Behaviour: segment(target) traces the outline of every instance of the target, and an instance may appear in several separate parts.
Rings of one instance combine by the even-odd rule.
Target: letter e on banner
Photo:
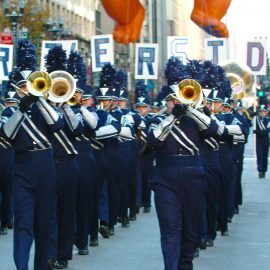
[[[136,51],[135,56],[136,60],[135,61],[135,79],[157,79],[158,77],[158,44],[140,44],[136,43]]]
[[[108,63],[114,64],[114,51],[113,40],[112,35],[100,35],[96,36],[92,36],[91,39],[91,45],[92,65],[92,71],[95,72],[101,71],[103,66]]]
[[[0,80],[8,80],[8,76],[11,71],[12,71],[13,59],[13,45],[8,45],[0,44]]]
[[[167,55],[168,59],[172,56],[179,57],[183,64],[186,64],[189,57],[189,41],[188,37],[180,36],[168,36],[167,39]]]
[[[247,64],[250,68],[254,76],[255,75],[266,75],[266,68],[267,64],[266,57],[266,42],[262,40],[254,40],[256,41],[251,41],[247,42]]]
[[[227,42],[225,38],[218,38],[214,39],[205,39],[205,59],[208,60],[212,61],[215,64],[219,64],[227,59]]]

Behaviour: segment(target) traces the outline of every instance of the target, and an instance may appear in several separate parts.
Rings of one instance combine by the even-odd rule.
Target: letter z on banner
[[[97,72],[101,71],[103,66],[108,63],[114,64],[114,53],[113,40],[112,35],[99,35],[97,36],[92,36],[91,39],[91,45],[92,65],[92,70],[93,72]]]
[[[255,75],[266,75],[266,68],[267,64],[266,57],[266,42],[263,40],[253,40],[255,41],[251,41],[247,42],[247,64],[250,68],[254,76]]]
[[[8,45],[0,44],[0,80],[8,80],[8,74],[12,71],[13,59],[13,45]]]
[[[142,44],[136,43],[135,64],[135,79],[157,79],[158,77],[158,44]]]
[[[71,51],[77,51],[78,49],[78,40],[63,40],[51,41],[43,40],[42,42],[41,61],[41,65],[40,70],[42,71],[46,71],[45,64],[45,57],[50,49],[57,45],[62,45],[62,47],[65,51],[66,50],[67,57],[68,57]]]

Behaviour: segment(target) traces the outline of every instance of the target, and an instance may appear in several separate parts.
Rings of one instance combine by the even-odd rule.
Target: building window
[[[96,28],[97,30],[101,30],[101,12],[97,10],[96,10],[95,14],[96,24]]]

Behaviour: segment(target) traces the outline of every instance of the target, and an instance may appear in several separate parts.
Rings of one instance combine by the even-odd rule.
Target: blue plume
[[[121,69],[116,72],[116,74],[115,79],[112,84],[113,84],[113,87],[118,89],[119,91],[121,90],[126,91],[127,89],[127,75],[125,71]]]
[[[186,71],[190,78],[195,80],[201,83],[202,79],[202,69],[203,69],[202,65],[202,61],[198,60],[188,60],[186,67]]]
[[[202,68],[201,73],[202,71],[201,79],[201,83],[200,81],[202,88],[216,90],[218,89],[218,76],[217,78],[218,70],[217,65],[214,64],[210,61],[207,60],[202,63]]]
[[[18,69],[22,71],[23,70],[36,70],[37,61],[37,57],[36,48],[28,39],[22,39],[18,41],[16,49],[17,65]]]
[[[168,61],[166,67],[165,72],[165,76],[168,85],[172,85],[172,84],[180,82],[183,79],[187,78],[188,76],[186,73],[185,65],[182,62],[178,57],[171,57]]]
[[[226,76],[221,84],[220,89],[221,90],[222,90],[224,94],[224,97],[226,97],[230,98],[232,93],[232,90],[230,81]]]
[[[148,95],[147,90],[147,85],[145,85],[143,80],[137,80],[135,86],[135,94],[136,98],[141,97],[146,97]]]
[[[87,78],[87,71],[86,66],[83,60],[83,58],[78,52],[74,51],[72,51],[69,56],[67,62],[67,72],[68,72],[73,75],[75,79],[81,80],[86,82]]]
[[[112,86],[113,81],[115,80],[116,72],[115,68],[109,63],[105,65],[104,65],[100,74],[100,88],[104,87],[108,87]]]
[[[62,45],[56,45],[56,46],[50,49],[48,53],[45,57],[45,65],[48,73],[58,70],[66,71],[67,59],[66,51],[62,48]]]

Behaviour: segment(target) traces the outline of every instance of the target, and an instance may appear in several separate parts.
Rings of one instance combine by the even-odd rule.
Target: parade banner
[[[267,64],[266,51],[266,42],[263,40],[256,40],[252,41],[248,41],[247,44],[247,61],[246,63],[249,67],[254,75],[266,75]]]
[[[142,44],[136,43],[135,60],[135,79],[157,79],[158,77],[158,44]]]
[[[8,74],[12,71],[13,61],[13,45],[0,44],[0,80],[8,80]]]
[[[184,64],[186,64],[189,57],[189,38],[184,36],[168,36],[167,39],[167,55],[168,59],[172,56],[174,56],[179,57]]]
[[[40,70],[45,71],[46,71],[45,64],[45,57],[50,49],[58,45],[62,45],[62,47],[65,51],[66,50],[67,57],[68,57],[71,51],[77,51],[78,49],[78,40],[58,40],[52,41],[44,40],[42,41],[41,60],[41,65]]]
[[[205,59],[208,60],[212,61],[215,64],[219,64],[227,59],[227,40],[224,38],[216,38],[212,39],[205,39]]]
[[[92,65],[92,70],[93,72],[97,72],[101,71],[103,66],[108,63],[114,64],[114,47],[112,35],[100,35],[96,36],[92,36],[91,39],[91,45]]]

